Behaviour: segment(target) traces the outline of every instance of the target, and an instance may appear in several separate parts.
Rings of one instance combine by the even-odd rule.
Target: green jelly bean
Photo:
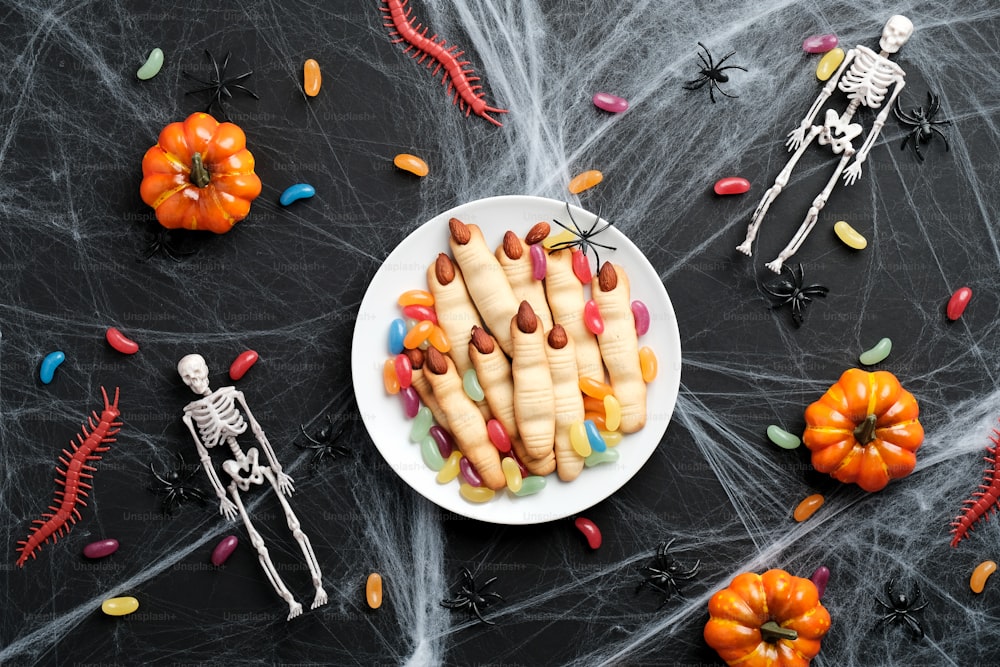
[[[526,496],[535,494],[545,488],[546,484],[546,478],[541,476],[529,476],[523,478],[522,485],[519,491],[514,494],[517,496]]]
[[[781,448],[791,450],[799,447],[801,443],[800,438],[775,425],[768,425],[767,430],[768,438],[775,444]]]
[[[428,434],[421,440],[420,444],[422,457],[425,463],[428,467],[436,472],[441,470],[444,466],[445,462],[440,453],[436,440],[432,436]]]
[[[485,394],[479,382],[475,369],[469,368],[463,375],[463,388],[468,397],[475,401],[480,401],[485,398]]]
[[[433,423],[433,415],[428,407],[422,406],[418,411],[412,423],[410,434],[410,440],[415,443],[419,443],[429,434],[429,430]]]
[[[139,68],[136,74],[137,78],[141,80],[147,80],[152,78],[158,74],[164,62],[164,52],[159,48],[154,48],[150,53],[144,65]]]
[[[891,351],[892,347],[892,340],[886,337],[881,339],[874,347],[862,353],[859,357],[860,363],[864,365],[872,365],[880,363],[887,358]]]
[[[610,449],[610,448],[603,451],[595,451],[585,459],[585,464],[588,468],[605,463],[616,462],[619,458],[619,454],[617,449]]]

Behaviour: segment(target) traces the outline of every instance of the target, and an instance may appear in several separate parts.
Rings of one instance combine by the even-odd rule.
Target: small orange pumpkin
[[[171,123],[161,131],[157,144],[147,151],[142,161],[143,179],[139,191],[144,202],[154,208],[157,219],[163,227],[207,230],[219,234],[226,233],[249,213],[251,202],[260,194],[262,186],[260,179],[254,172],[254,157],[246,148],[246,135],[237,125],[228,122],[220,123],[207,113],[194,113],[182,122]]]
[[[781,569],[772,569],[763,574],[743,573],[736,576],[727,588],[714,594],[708,604],[710,618],[704,629],[704,639],[728,665],[743,667],[807,667],[820,650],[822,638],[830,628],[830,615],[820,602],[817,587],[808,579],[796,577]]]
[[[868,372],[858,369],[850,369],[818,400],[805,410],[806,429],[802,440],[812,453],[812,463],[816,470],[829,474],[840,482],[853,483],[870,492],[882,490],[891,479],[904,477],[910,474],[916,465],[916,451],[922,444],[924,432],[918,420],[919,407],[913,395],[904,389],[894,375],[885,371]]]

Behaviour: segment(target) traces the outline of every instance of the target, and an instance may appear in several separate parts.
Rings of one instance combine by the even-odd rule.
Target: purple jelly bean
[[[221,566],[226,562],[238,546],[239,538],[233,534],[222,539],[213,550],[211,557],[212,564],[216,566]]]
[[[805,39],[802,47],[805,52],[815,54],[829,52],[838,45],[838,37],[834,34],[825,34],[821,35],[814,35]]]
[[[819,597],[822,598],[830,576],[830,570],[825,566],[819,566],[811,576],[810,579],[817,587]]]
[[[399,394],[402,401],[406,417],[413,419],[417,414],[420,407],[420,400],[416,390],[411,386],[401,390]]]
[[[628,101],[623,98],[604,92],[598,92],[593,97],[593,103],[598,108],[611,113],[620,113],[626,111],[629,106]]]
[[[469,485],[476,487],[482,486],[482,480],[480,476],[473,465],[468,459],[463,457],[460,461],[460,471],[462,476]]]
[[[119,548],[119,542],[114,539],[106,539],[91,543],[85,546],[83,550],[83,555],[89,559],[97,559],[106,557],[116,552]]]
[[[440,453],[443,459],[447,459],[455,448],[454,441],[450,433],[439,425],[436,424],[431,426],[429,432],[437,444]]]
[[[631,308],[634,318],[636,332],[638,336],[642,336],[648,332],[650,324],[650,315],[647,307],[641,300],[634,300],[631,304]]]
[[[537,244],[530,245],[530,253],[533,270],[533,278],[536,280],[544,280],[547,272],[547,260],[545,251],[541,244]]]

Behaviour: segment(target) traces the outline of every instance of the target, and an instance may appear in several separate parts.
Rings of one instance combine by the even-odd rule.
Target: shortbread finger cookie
[[[468,345],[473,327],[482,325],[478,312],[469,294],[461,272],[447,255],[441,253],[427,271],[427,281],[428,287],[435,300],[435,312],[438,320],[438,324],[447,336],[451,347],[450,354],[460,375],[464,374],[472,365],[468,355]]]
[[[608,370],[612,388],[622,408],[621,430],[624,434],[640,430],[646,422],[646,385],[642,377],[639,359],[637,334],[631,309],[629,281],[627,275],[622,267],[606,262],[600,269],[597,279],[592,283],[593,299],[597,304],[604,323],[604,330],[598,337],[601,353]]]
[[[569,482],[576,478],[583,469],[585,461],[572,447],[570,439],[570,425],[585,420],[585,409],[579,383],[574,343],[561,325],[556,324],[547,336],[546,352],[553,383],[553,389],[555,405],[555,425],[554,450],[558,475],[561,480]]]
[[[547,463],[550,458],[554,461],[555,406],[552,380],[545,351],[545,338],[538,320],[527,301],[522,301],[516,315],[511,319],[510,328],[514,351],[512,365],[515,416],[519,433],[529,456],[534,459]]]
[[[425,356],[425,375],[433,389],[435,398],[445,414],[452,434],[462,454],[473,464],[486,486],[496,491],[506,486],[506,482],[501,466],[499,453],[489,439],[485,419],[474,402],[465,393],[461,378],[458,374],[453,361],[433,348],[429,348]]]
[[[424,352],[419,349],[408,349],[404,351],[410,361],[411,367],[411,383],[420,398],[422,403],[430,409],[436,423],[443,428],[448,429],[447,417],[434,396],[432,388],[424,373]]]
[[[601,353],[596,337],[587,329],[584,320],[585,299],[583,286],[574,273],[572,267],[572,255],[570,249],[564,249],[549,254],[547,260],[547,274],[545,282],[545,289],[554,322],[562,325],[573,341],[576,352],[578,371],[581,377],[586,377],[603,383],[605,379]]]
[[[551,330],[553,322],[542,281],[535,278],[533,262],[530,253],[530,245],[521,239],[512,231],[506,231],[502,244],[498,247],[495,254],[509,282],[515,297],[519,303],[524,300],[528,301],[536,315],[540,319],[544,334]],[[540,237],[544,239],[548,232],[548,223],[541,222],[534,226],[526,238],[530,239],[540,236],[536,230],[541,225],[545,225],[545,233]]]
[[[449,222],[451,237],[449,242],[452,253],[463,275],[469,293],[487,327],[496,338],[501,347],[508,356],[513,356],[509,327],[511,319],[517,314],[518,303],[501,266],[486,243],[481,231],[476,225],[468,225],[453,217]]]

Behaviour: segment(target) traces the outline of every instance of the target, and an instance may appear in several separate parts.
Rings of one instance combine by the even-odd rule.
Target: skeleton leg
[[[328,602],[328,596],[322,585],[322,579],[318,563],[309,539],[301,529],[300,523],[293,511],[284,494],[280,492],[277,478],[271,469],[266,467],[261,470],[274,488],[285,514],[289,528],[302,550],[316,590],[315,598],[311,606],[312,610]]]
[[[813,126],[798,148],[775,179],[774,183],[767,191],[752,216],[745,241],[737,247],[738,251],[748,256],[752,255],[752,246],[763,218],[770,206],[787,184],[791,174],[798,161],[807,148],[823,129],[823,126]]]
[[[780,273],[784,261],[791,257],[799,248],[813,228],[818,219],[818,215],[825,205],[842,172],[856,152],[852,150],[845,150],[839,162],[833,175],[823,190],[814,200],[804,221],[790,242],[781,252],[776,259],[765,265],[776,273]]]
[[[257,552],[259,561],[265,573],[278,595],[289,604],[289,614],[286,620],[290,620],[302,614],[302,605],[296,601],[291,593],[284,584],[270,559],[263,539],[253,526],[242,502],[235,481],[228,488],[247,529],[251,543]]]

